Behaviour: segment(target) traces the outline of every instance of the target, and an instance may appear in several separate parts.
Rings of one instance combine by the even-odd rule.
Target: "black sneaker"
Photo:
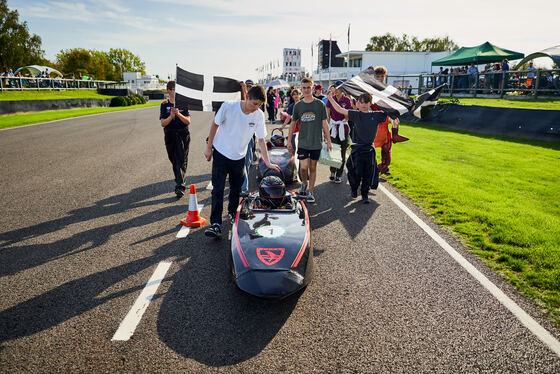
[[[176,189],[175,192],[177,199],[178,199],[182,198],[185,194],[185,191],[181,189]]]
[[[369,198],[366,196],[362,196],[362,203],[365,204],[369,204],[370,202]]]
[[[357,194],[357,189],[356,191],[352,190],[351,191],[351,197],[353,198],[357,198],[358,192]]]
[[[205,230],[205,235],[209,237],[216,238],[220,238],[221,236],[221,225],[217,223],[215,223]]]
[[[228,215],[228,219],[232,226],[234,225],[235,221],[235,215],[229,214]]]
[[[334,181],[334,183],[338,184],[342,183],[341,177],[336,177]]]
[[[303,197],[303,196],[307,196],[307,185],[303,184],[300,187],[299,193],[298,194]]]
[[[335,181],[335,173],[332,173],[331,171],[330,178],[329,176],[330,181]]]

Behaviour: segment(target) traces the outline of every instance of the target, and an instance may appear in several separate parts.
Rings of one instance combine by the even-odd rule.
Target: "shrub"
[[[127,106],[128,104],[126,100],[123,96],[116,96],[111,99],[110,106],[111,107]]]
[[[133,95],[139,100],[139,104],[145,104],[146,102],[145,98],[142,95],[138,94]]]
[[[125,105],[129,106],[134,104],[134,103],[131,97],[129,96],[124,96],[124,100],[125,99],[127,104]]]

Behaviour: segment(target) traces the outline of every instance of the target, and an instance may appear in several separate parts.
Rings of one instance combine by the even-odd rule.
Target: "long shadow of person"
[[[168,194],[168,182],[159,182],[133,189],[129,192],[98,201],[92,206],[72,210],[65,217],[0,234],[0,252],[3,258],[3,265],[0,269],[0,276],[14,274],[19,271],[35,267],[60,257],[95,248],[107,242],[112,235],[130,228],[147,225],[164,218],[184,212],[184,206],[180,204],[171,205],[125,221],[120,218],[115,218],[116,223],[82,231],[71,235],[65,234],[64,230],[57,235],[59,239],[48,243],[36,243],[42,235],[51,234],[62,230],[71,225],[87,223],[86,228],[95,225],[95,220],[103,217],[119,215],[133,209],[175,202],[175,197],[156,198],[163,194]],[[193,182],[207,180],[211,176],[207,174],[190,178]]]
[[[201,231],[187,238],[186,246],[192,249],[189,253],[190,257],[186,266],[172,276],[173,283],[162,302],[158,320],[158,332],[163,342],[176,352],[204,364],[215,367],[240,363],[257,355],[268,345],[288,319],[296,305],[301,292],[279,301],[271,301],[254,298],[237,289],[233,281],[229,265],[230,257],[230,242],[226,240],[219,241],[203,239],[204,247],[195,245],[203,235]]]
[[[0,343],[41,332],[91,310],[109,301],[141,290],[141,285],[107,295],[107,289],[133,275],[155,265],[164,260],[175,259],[176,263],[185,263],[182,268],[163,281],[172,281],[168,291],[164,296],[157,322],[157,330],[163,342],[180,354],[211,366],[231,365],[249,359],[263,350],[278,332],[290,315],[298,300],[298,294],[280,302],[269,302],[252,298],[243,294],[234,287],[228,267],[229,244],[228,240],[208,241],[203,235],[203,230],[197,230],[185,240],[174,240],[156,249],[153,255],[65,283],[45,293],[0,312]]]
[[[311,229],[316,230],[335,221],[339,221],[343,226],[353,240],[360,233],[368,223],[379,204],[375,201],[370,199],[370,204],[364,204],[358,199],[352,199],[350,196],[350,188],[347,186],[342,186],[326,182],[316,187],[315,194],[318,204],[310,204],[309,209]],[[375,191],[370,191],[370,196],[375,195]]]

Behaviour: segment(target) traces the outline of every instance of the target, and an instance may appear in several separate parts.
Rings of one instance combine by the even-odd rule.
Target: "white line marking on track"
[[[176,238],[185,238],[189,233],[190,232],[190,228],[183,226],[182,225],[179,231],[176,236]]]
[[[156,269],[141,293],[132,307],[119,326],[111,340],[114,341],[126,341],[130,339],[148,306],[156,292],[160,284],[172,263],[173,262],[165,262],[161,261],[158,265]]]
[[[485,288],[501,303],[528,329],[540,340],[550,348],[555,353],[560,357],[560,342],[545,329],[517,304],[460,254],[440,236],[383,186],[380,183],[379,189],[383,192],[437,243],[458,263],[474,278]]]

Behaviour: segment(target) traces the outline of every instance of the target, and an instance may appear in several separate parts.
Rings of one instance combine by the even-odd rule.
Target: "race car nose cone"
[[[253,270],[240,275],[237,280],[238,287],[242,290],[252,295],[263,298],[280,298],[288,296],[297,291],[304,286],[304,277],[297,273],[291,270],[281,270],[275,271],[265,270]]]

